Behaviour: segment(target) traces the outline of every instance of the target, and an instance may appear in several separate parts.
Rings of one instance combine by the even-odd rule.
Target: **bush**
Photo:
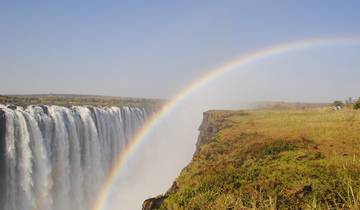
[[[338,106],[342,108],[346,105],[341,101],[334,101],[333,104],[333,106],[338,107]]]
[[[355,109],[357,109],[355,110],[360,109],[360,98],[356,103],[355,101],[354,108]]]

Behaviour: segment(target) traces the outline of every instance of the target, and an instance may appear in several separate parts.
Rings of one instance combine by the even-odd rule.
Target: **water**
[[[0,193],[2,210],[87,210],[94,200],[96,195],[112,165],[115,159],[122,151],[151,113],[143,108],[129,107],[114,107],[108,108],[82,107],[78,106],[70,108],[55,106],[30,106],[25,109],[18,107],[8,107],[0,104],[0,142],[2,154],[0,158],[1,164],[0,176],[2,181],[0,183],[2,192]]]

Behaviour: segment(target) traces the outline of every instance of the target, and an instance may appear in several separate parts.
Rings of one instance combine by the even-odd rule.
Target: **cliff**
[[[226,117],[231,115],[235,112],[231,111],[208,111],[203,113],[203,119],[201,124],[199,128],[199,135],[196,144],[196,150],[194,156],[198,153],[203,145],[210,143],[220,129],[221,129],[222,123]],[[176,180],[171,187],[164,195],[160,195],[154,198],[150,198],[144,201],[142,210],[150,210],[159,209],[163,203],[169,195],[175,193],[178,189],[177,182],[176,184]],[[245,115],[248,114],[244,112],[239,110],[238,115]]]
[[[199,132],[200,131],[196,145],[196,152],[197,154],[200,150],[201,146],[205,144],[210,143],[220,129],[223,122],[225,118],[229,114],[231,114],[231,111],[222,111],[220,115],[219,113],[221,112],[215,111],[208,111],[203,113],[203,120],[199,128]]]
[[[0,172],[4,172],[6,169],[5,159],[6,149],[5,135],[6,127],[5,128],[6,123],[5,119],[5,115],[4,111],[0,109]],[[6,177],[4,176],[0,176],[0,189],[2,189],[0,193],[0,203],[4,203],[5,199],[5,195],[6,189],[5,190],[6,184]]]
[[[341,208],[356,209],[360,208],[360,162],[357,158],[360,154],[360,112],[352,110],[335,111],[325,108],[293,109],[289,110],[280,108],[246,111],[211,111],[204,113],[204,118],[200,128],[200,132],[196,152],[190,164],[184,168],[170,190],[163,195],[144,201],[143,210],[158,209],[166,210],[177,209],[313,209],[326,208],[337,209]]]

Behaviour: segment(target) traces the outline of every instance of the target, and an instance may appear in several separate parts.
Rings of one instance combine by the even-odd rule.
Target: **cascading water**
[[[143,108],[129,107],[113,108],[82,107],[78,106],[70,108],[55,106],[30,106],[25,109],[18,107],[0,105],[0,184],[1,190],[0,195],[1,209],[10,210],[87,210],[94,200],[98,190],[116,158],[135,133],[149,116],[150,112]]]

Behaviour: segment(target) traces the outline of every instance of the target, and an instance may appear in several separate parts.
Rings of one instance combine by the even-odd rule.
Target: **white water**
[[[14,110],[0,104],[0,108],[5,114],[5,133],[0,135],[4,137],[5,145],[5,171],[1,171],[1,176],[5,178],[3,189],[4,203],[0,203],[1,209],[12,210],[87,210],[94,200],[96,195],[114,160],[130,140],[136,131],[144,122],[149,114],[145,109],[132,107],[112,108],[79,107],[68,108],[56,106],[29,106],[24,110],[18,107]]]

